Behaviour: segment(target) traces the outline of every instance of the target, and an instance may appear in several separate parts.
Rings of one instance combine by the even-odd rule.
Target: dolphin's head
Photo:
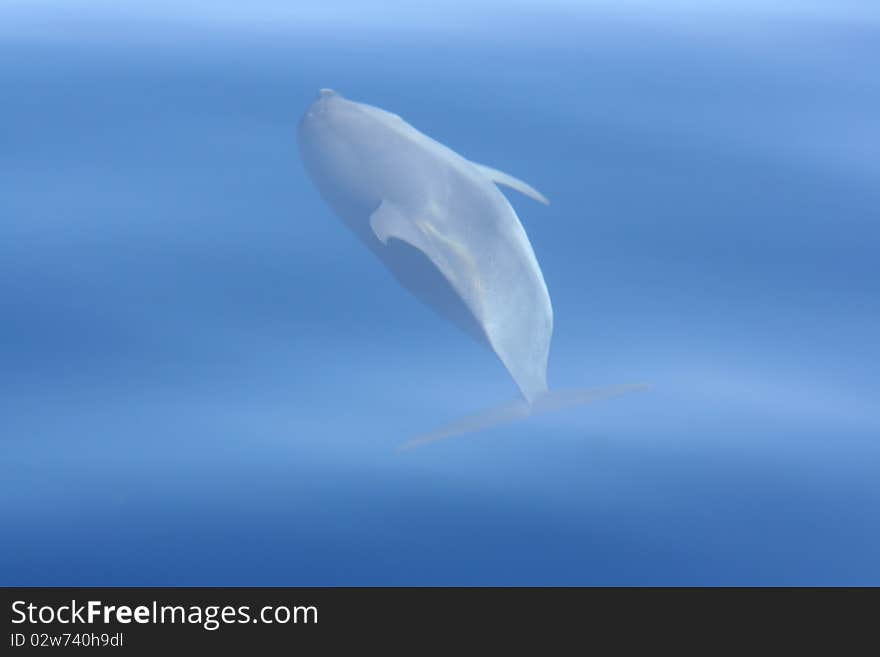
[[[299,121],[298,130],[298,144],[301,157],[309,173],[327,200],[336,205],[343,203],[375,206],[377,201],[369,186],[368,175],[365,170],[360,147],[364,136],[371,133],[359,104],[346,99],[340,94],[330,89],[321,89],[316,99],[309,105]]]
[[[318,91],[318,96],[308,107],[301,118],[299,125],[299,132],[301,138],[304,132],[326,129],[328,122],[332,121],[333,110],[339,108],[340,103],[345,101],[342,96],[331,89],[323,88]]]
[[[332,151],[338,151],[345,148],[346,135],[340,134],[339,126],[341,116],[345,114],[345,105],[351,104],[339,94],[330,89],[320,89],[317,98],[307,107],[298,124],[298,143],[302,157],[307,164],[312,164],[327,154],[328,149]]]
[[[370,135],[390,124],[400,124],[403,120],[398,116],[376,107],[351,101],[332,89],[323,88],[318,91],[318,96],[308,107],[301,118],[299,125],[299,135],[301,146],[310,140],[320,139],[323,143],[330,136],[354,146],[365,141],[371,141]]]

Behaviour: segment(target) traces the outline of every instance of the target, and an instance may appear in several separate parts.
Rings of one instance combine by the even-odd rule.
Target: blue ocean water
[[[4,2],[0,22],[0,585],[880,584],[880,10],[874,2],[620,2],[468,3],[102,2]],[[305,175],[296,150],[296,121],[322,86],[389,110],[463,154],[521,177],[552,199],[549,207],[510,195],[542,266],[556,312],[549,381],[558,388],[648,381],[653,390],[400,453],[393,448],[409,437],[515,396],[515,388],[496,359],[410,297],[334,218]]]

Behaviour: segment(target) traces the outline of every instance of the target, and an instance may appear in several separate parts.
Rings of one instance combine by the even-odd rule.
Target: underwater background
[[[373,2],[9,0],[0,5],[0,585],[431,585],[880,584],[880,4],[846,1]],[[648,381],[652,390],[399,453],[394,448],[410,437],[517,396],[515,387],[495,357],[409,296],[327,209],[303,171],[296,148],[296,122],[322,86],[393,112],[465,156],[520,177],[551,198],[549,208],[510,192],[544,273],[556,313],[548,381],[559,389]]]

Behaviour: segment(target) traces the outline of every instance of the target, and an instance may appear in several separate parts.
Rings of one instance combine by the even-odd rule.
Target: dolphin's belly
[[[423,252],[402,241],[392,240],[386,245],[370,248],[400,284],[424,304],[439,314],[483,346],[491,347],[484,331],[477,318],[451,284]]]

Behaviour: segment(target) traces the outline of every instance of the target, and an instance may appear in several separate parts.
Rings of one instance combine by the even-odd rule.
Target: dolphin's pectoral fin
[[[437,269],[454,285],[457,279],[454,267],[450,266],[448,253],[455,244],[447,240],[443,239],[442,235],[427,221],[411,217],[403,213],[393,204],[387,201],[383,201],[370,217],[370,225],[375,235],[385,245],[392,238],[397,239],[409,244],[424,253]]]
[[[488,166],[476,163],[471,163],[482,173],[491,180],[497,184],[509,187],[533,199],[546,205],[549,205],[549,200],[533,187],[522,181],[508,174]]]
[[[424,233],[409,219],[400,212],[393,204],[383,201],[370,217],[370,225],[377,238],[385,245],[391,237],[408,243],[423,252],[427,252],[428,246]]]
[[[385,245],[392,238],[405,242],[422,252],[446,280],[478,321],[483,316],[479,276],[472,257],[462,245],[439,230],[430,219],[411,217],[403,213],[392,203],[384,200],[370,217],[370,225],[377,238]]]

